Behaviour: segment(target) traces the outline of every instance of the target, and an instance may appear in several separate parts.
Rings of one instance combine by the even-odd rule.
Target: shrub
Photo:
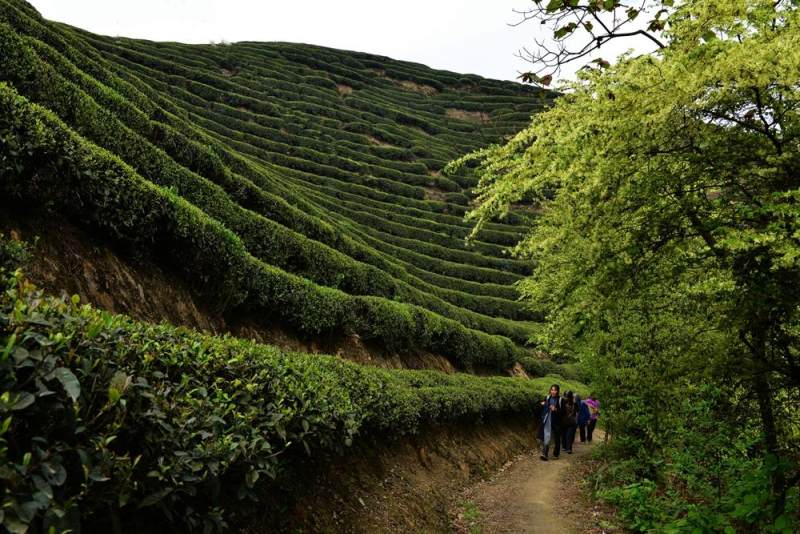
[[[187,530],[225,530],[224,500],[252,497],[288,465],[283,451],[299,448],[313,455],[322,450],[342,450],[364,435],[377,432],[393,435],[417,432],[421,425],[532,411],[544,389],[540,383],[516,378],[489,378],[424,371],[390,371],[348,363],[332,357],[286,353],[275,348],[228,337],[214,337],[164,325],[143,324],[80,304],[76,296],[69,300],[43,296],[18,273],[0,272],[0,409],[0,463],[5,464],[2,524],[12,532],[34,529],[108,530],[123,520],[166,521]]]

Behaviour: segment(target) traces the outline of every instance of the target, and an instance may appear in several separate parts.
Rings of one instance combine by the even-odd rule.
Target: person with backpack
[[[576,403],[578,406],[578,425],[580,441],[582,443],[586,443],[586,436],[587,426],[590,420],[591,416],[588,404],[581,399],[579,395],[576,395]]]
[[[600,404],[596,397],[594,393],[591,393],[588,399],[585,401],[589,407],[590,413],[590,418],[587,429],[587,440],[590,444],[592,440],[592,434],[595,427],[597,423],[597,420],[600,414]]]
[[[561,429],[562,441],[562,447],[568,454],[572,454],[572,449],[577,428],[578,406],[576,402],[572,391],[568,391],[565,395],[562,401]]]
[[[541,409],[540,414],[539,437],[542,441],[543,445],[543,451],[540,458],[544,461],[548,461],[549,448],[551,441],[554,445],[553,456],[558,459],[561,447],[561,440],[560,423],[562,410],[559,385],[555,384],[549,389],[549,394],[540,404]]]

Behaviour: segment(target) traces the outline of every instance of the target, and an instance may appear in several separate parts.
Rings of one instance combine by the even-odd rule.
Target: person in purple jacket
[[[596,397],[594,393],[591,393],[588,400],[584,401],[588,406],[590,413],[590,418],[587,429],[587,441],[590,442],[592,441],[592,434],[597,422],[597,420],[600,414],[600,404]]]

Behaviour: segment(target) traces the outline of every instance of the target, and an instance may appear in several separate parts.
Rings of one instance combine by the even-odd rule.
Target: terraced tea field
[[[4,118],[30,115],[20,137],[37,143],[37,154],[17,154],[19,173],[0,184],[6,193],[53,207],[84,226],[181,271],[194,288],[226,310],[240,309],[275,317],[308,337],[339,331],[352,332],[396,351],[425,351],[445,356],[460,368],[478,365],[506,369],[521,355],[535,317],[518,302],[514,283],[530,272],[531,264],[510,258],[506,250],[525,231],[518,214],[486,227],[472,243],[464,242],[471,228],[463,219],[475,181],[469,169],[447,176],[442,169],[452,159],[510,135],[527,124],[530,114],[548,103],[549,95],[521,85],[448,72],[368,54],[286,43],[252,43],[189,45],[104,37],[43,19],[26,3],[0,0],[0,89]]]
[[[0,528],[14,531],[161,532],[379,531],[407,525],[426,531],[449,528],[448,494],[531,445],[541,393],[555,380],[578,391],[579,370],[535,356],[528,340],[541,319],[519,302],[515,283],[531,273],[532,265],[508,254],[529,226],[525,213],[512,212],[467,242],[473,228],[464,220],[477,179],[469,167],[447,172],[447,162],[516,133],[553,95],[521,85],[442,71],[374,55],[289,43],[181,44],[104,37],[45,19],[25,1],[0,0],[0,416],[0,466],[4,483]],[[405,479],[422,475],[416,487]]]

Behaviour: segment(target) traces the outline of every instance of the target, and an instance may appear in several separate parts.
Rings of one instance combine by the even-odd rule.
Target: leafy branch
[[[533,39],[536,47],[532,49],[525,47],[518,53],[519,57],[535,65],[535,70],[521,73],[519,77],[523,82],[548,86],[566,65],[586,59],[612,40],[639,37],[648,40],[659,49],[664,49],[666,45],[661,35],[666,26],[666,21],[673,8],[674,0],[643,0],[631,3],[618,0],[534,0],[535,7],[525,10],[514,10],[523,18],[511,26],[518,26],[534,20],[552,31],[552,36]],[[611,64],[606,59],[596,58],[586,63],[583,68],[587,68],[594,64],[596,68],[605,68]],[[650,15],[650,19],[643,23],[643,15]]]

